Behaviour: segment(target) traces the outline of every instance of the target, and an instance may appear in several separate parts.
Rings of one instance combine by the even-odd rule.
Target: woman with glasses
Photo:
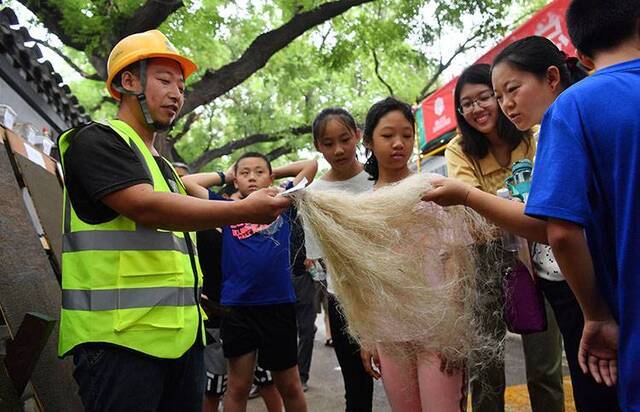
[[[454,96],[457,108],[456,115],[459,133],[448,145],[445,153],[449,176],[462,181],[485,192],[495,195],[497,190],[505,186],[504,180],[510,175],[513,163],[524,158],[533,161],[537,145],[530,131],[519,131],[500,110],[492,88],[490,66],[485,64],[476,64],[463,71],[456,85]],[[526,367],[528,388],[533,411],[563,411],[562,364],[561,336],[551,310],[546,303],[548,326],[547,331],[522,336]],[[504,369],[504,360],[500,360],[491,365],[484,365],[480,371],[471,371],[471,392],[473,412],[504,411],[505,374]],[[482,283],[486,289],[481,296],[490,296],[479,316],[484,326],[499,338],[505,337],[506,329],[502,316],[503,299],[500,279],[502,274],[510,264],[512,256],[505,252],[502,267],[486,269],[497,272],[488,277],[496,282]],[[478,246],[482,253],[483,246]]]

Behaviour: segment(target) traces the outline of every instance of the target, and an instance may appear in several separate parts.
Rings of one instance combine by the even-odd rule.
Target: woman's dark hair
[[[410,105],[392,97],[387,97],[386,99],[379,101],[372,105],[367,114],[365,121],[365,125],[363,135],[363,141],[368,144],[372,144],[374,130],[382,117],[391,112],[396,111],[400,111],[415,130],[415,118]],[[364,170],[371,176],[370,180],[377,181],[379,177],[378,162],[374,154],[371,150],[367,149],[367,160],[364,166]]]
[[[545,37],[537,36],[530,36],[511,43],[494,58],[492,70],[499,64],[505,62],[515,68],[535,75],[541,79],[545,78],[549,67],[554,66],[558,68],[561,78],[561,84],[563,88],[567,88],[586,77],[587,73],[578,62],[578,59],[574,57],[569,57],[563,52],[559,50],[555,44]]]
[[[335,119],[348,129],[355,133],[358,128],[355,120],[351,114],[345,109],[337,107],[324,108],[318,115],[317,115],[312,124],[312,133],[314,144],[317,144],[323,135],[329,121]]]
[[[457,123],[461,136],[461,146],[464,153],[473,158],[477,159],[481,159],[488,155],[491,143],[484,134],[472,127],[461,113],[460,99],[463,87],[468,84],[479,84],[488,86],[489,89],[493,90],[491,79],[491,70],[489,64],[475,64],[464,70],[457,81],[454,93],[454,99],[456,106],[456,117]],[[499,107],[497,107],[497,133],[500,139],[508,144],[512,152],[524,140],[528,145],[528,140],[530,132],[519,131],[511,121],[507,118]]]
[[[597,52],[613,49],[640,32],[640,5],[637,0],[573,0],[569,6],[566,13],[567,28],[572,41],[577,49],[592,59]]]

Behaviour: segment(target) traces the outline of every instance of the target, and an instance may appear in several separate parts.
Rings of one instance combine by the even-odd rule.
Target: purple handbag
[[[508,270],[503,279],[503,289],[505,298],[504,315],[504,320],[509,331],[519,334],[527,334],[545,331],[547,328],[547,321],[543,296],[536,284],[527,267],[518,259],[516,259],[513,267]]]

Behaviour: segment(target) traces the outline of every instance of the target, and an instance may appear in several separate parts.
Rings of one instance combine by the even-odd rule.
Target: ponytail
[[[570,85],[574,84],[588,76],[588,72],[582,65],[577,57],[573,56],[568,56],[564,51],[559,52],[565,57],[564,61],[566,66],[569,73],[569,77]]]
[[[364,165],[364,170],[371,176],[369,180],[377,181],[379,177],[379,173],[378,162],[376,157],[374,153],[367,149],[368,157]]]

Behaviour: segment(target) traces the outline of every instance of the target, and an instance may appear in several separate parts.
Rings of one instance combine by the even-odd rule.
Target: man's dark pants
[[[161,359],[113,345],[103,344],[84,344],[74,348],[74,377],[79,385],[79,392],[86,411],[133,411],[137,412],[156,411],[178,411],[201,412],[205,382],[203,346],[197,342],[184,355],[177,359]]]

